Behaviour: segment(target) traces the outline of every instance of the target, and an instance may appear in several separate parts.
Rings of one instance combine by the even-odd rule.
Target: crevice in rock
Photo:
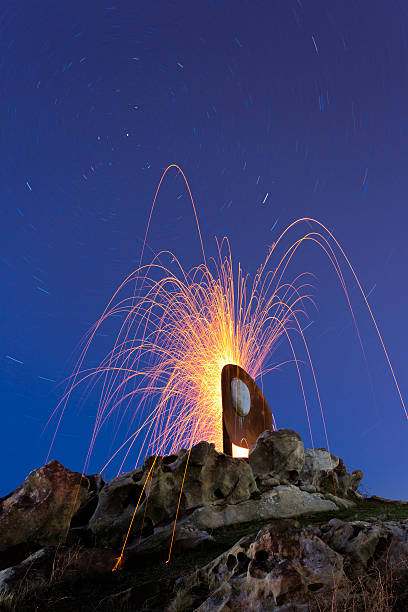
[[[240,551],[237,556],[238,565],[235,573],[239,574],[247,571],[248,566],[251,560],[250,559],[244,552]]]
[[[127,489],[123,491],[122,495],[121,502],[123,509],[127,508],[129,505],[136,506],[139,500],[142,491],[142,487],[138,485],[130,485]],[[146,497],[145,491],[144,490],[140,499],[139,506],[142,504]]]
[[[88,524],[94,513],[97,507],[98,503],[98,495],[91,495],[84,505],[75,513],[71,521],[70,527],[73,528],[85,526]]]
[[[264,550],[258,550],[255,554],[255,559],[258,561],[267,561],[267,560],[269,556],[268,552]]]
[[[324,586],[323,583],[312,583],[308,585],[308,590],[312,592],[315,592],[319,590]]]
[[[229,554],[227,559],[227,563],[226,564],[229,571],[232,571],[237,564],[237,559],[233,554]]]

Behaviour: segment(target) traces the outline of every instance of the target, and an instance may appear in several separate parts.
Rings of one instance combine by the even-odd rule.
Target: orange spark
[[[105,465],[120,457],[119,473],[135,447],[135,466],[150,453],[157,456],[176,452],[182,448],[191,449],[193,445],[202,440],[214,442],[217,450],[222,451],[222,410],[220,377],[223,366],[232,362],[245,369],[254,380],[262,380],[266,374],[280,365],[272,361],[279,340],[287,340],[295,363],[312,443],[313,439],[307,399],[293,337],[296,332],[305,350],[306,360],[311,369],[328,449],[330,450],[322,402],[310,353],[302,327],[302,321],[308,318],[306,303],[314,305],[310,273],[302,273],[290,282],[284,279],[288,266],[303,244],[309,242],[319,247],[328,257],[343,289],[363,351],[363,346],[336,251],[345,260],[363,296],[382,346],[406,416],[408,415],[386,348],[362,287],[342,247],[329,230],[318,221],[306,218],[290,224],[274,243],[251,282],[239,263],[234,265],[228,240],[224,238],[217,246],[217,257],[207,259],[191,190],[181,169],[173,163],[164,171],[154,197],[146,232],[139,267],[123,281],[108,303],[102,315],[85,337],[81,354],[65,394],[52,415],[57,415],[57,431],[73,390],[85,383],[89,393],[99,381],[102,387],[84,471],[88,466],[97,438],[103,428],[112,426],[116,436],[123,423],[127,422],[127,434]],[[168,251],[160,251],[149,264],[141,264],[156,200],[165,175],[173,166],[181,173],[191,199],[203,254],[203,263],[185,272],[176,256]],[[113,347],[96,367],[84,369],[85,360],[96,335],[106,321],[119,316],[122,320]],[[313,228],[292,243],[272,267],[269,262],[288,233],[302,222]],[[249,452],[244,446],[235,448],[235,452]],[[128,541],[137,505],[124,544]],[[143,489],[152,475],[153,463]],[[122,562],[123,549],[116,567]],[[172,543],[176,525],[177,515],[173,530]]]

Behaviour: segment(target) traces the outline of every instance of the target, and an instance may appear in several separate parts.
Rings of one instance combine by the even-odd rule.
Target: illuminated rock
[[[43,546],[58,544],[65,535],[69,527],[72,515],[86,501],[91,482],[87,477],[63,467],[58,461],[53,460],[46,465],[31,472],[24,481],[14,492],[0,500],[0,552],[12,548],[22,547],[28,550],[38,545]]]
[[[287,429],[280,429],[276,431],[264,431],[259,437],[249,456],[249,462],[254,473],[258,474],[267,473],[271,473],[290,482],[296,482],[304,465],[305,459],[304,447],[301,437],[297,432]]]
[[[363,476],[362,470],[356,470],[349,474],[342,459],[330,453],[324,448],[317,449],[305,449],[305,460],[304,465],[300,474],[300,480],[304,483],[312,484],[320,491],[330,493],[344,497],[353,496]]]
[[[179,502],[181,489],[183,485],[182,499],[179,509],[180,521],[185,514],[198,507],[228,505],[233,505],[249,499],[258,492],[253,473],[248,463],[216,451],[213,444],[203,441],[192,447],[190,454],[186,451],[178,456],[166,457],[157,462],[157,466],[153,473],[148,496],[143,494],[139,507],[134,518],[134,532],[137,543],[139,537],[138,532],[143,524],[144,535],[148,536],[156,527],[174,519]],[[150,459],[145,461],[143,468],[113,479],[105,485],[99,495],[98,505],[90,522],[90,529],[101,545],[119,546],[123,540],[123,533],[127,530],[131,520],[151,463]],[[187,477],[183,479],[188,461]]]

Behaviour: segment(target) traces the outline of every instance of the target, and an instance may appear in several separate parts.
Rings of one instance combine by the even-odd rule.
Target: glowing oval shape
[[[246,417],[250,411],[251,403],[251,399],[249,390],[247,386],[243,381],[238,378],[233,378],[231,381],[231,393],[233,406],[238,416],[242,417]]]

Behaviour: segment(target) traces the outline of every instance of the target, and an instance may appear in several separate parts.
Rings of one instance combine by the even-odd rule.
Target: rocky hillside
[[[264,431],[247,459],[236,459],[215,451],[214,445],[202,441],[189,452],[183,450],[172,456],[146,459],[142,467],[105,483],[100,475],[85,476],[70,471],[55,460],[31,473],[20,487],[0,501],[0,611],[163,610],[175,611],[354,610],[408,610],[408,502],[393,502],[374,497],[366,499],[356,490],[363,475],[359,469],[350,474],[342,460],[323,449],[305,449],[299,435],[292,430]],[[138,504],[120,571],[112,572]],[[182,493],[170,562],[166,564],[186,465],[187,473]]]

